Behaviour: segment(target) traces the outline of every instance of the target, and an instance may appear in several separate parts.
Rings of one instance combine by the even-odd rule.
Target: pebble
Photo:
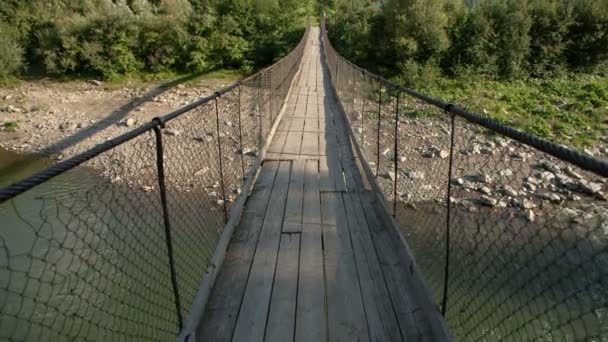
[[[496,205],[498,201],[495,199],[486,195],[482,195],[479,199],[480,204],[487,206],[494,206]]]
[[[180,134],[180,131],[179,131],[175,129],[168,128],[163,130],[163,132],[167,135],[172,136],[176,136]]]

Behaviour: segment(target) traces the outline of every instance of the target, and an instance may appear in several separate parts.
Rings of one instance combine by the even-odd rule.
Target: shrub
[[[5,79],[16,74],[23,66],[23,56],[24,50],[20,45],[14,32],[6,25],[0,25],[0,46],[2,47],[0,50],[0,79]]]

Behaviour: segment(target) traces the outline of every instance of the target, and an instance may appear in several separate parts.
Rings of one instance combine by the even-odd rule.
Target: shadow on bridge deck
[[[233,235],[223,264],[194,337],[196,341],[372,341],[446,340],[443,323],[419,279],[412,276],[412,261],[384,209],[379,206],[353,150],[344,118],[335,100],[330,79],[320,51],[319,29],[311,29],[300,72],[286,105],[285,111],[270,145],[257,180],[244,209],[241,221]]]

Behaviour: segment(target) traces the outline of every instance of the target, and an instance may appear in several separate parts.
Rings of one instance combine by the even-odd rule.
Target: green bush
[[[23,55],[24,51],[17,39],[15,32],[6,25],[0,25],[0,46],[2,47],[0,50],[0,79],[5,79],[17,73],[23,66]]]

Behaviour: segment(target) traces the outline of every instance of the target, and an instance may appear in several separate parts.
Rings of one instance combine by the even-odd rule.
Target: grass
[[[522,81],[505,81],[475,80],[467,81],[443,78],[418,89],[422,92],[457,104],[472,111],[489,116],[499,121],[559,143],[579,148],[593,145],[601,136],[605,135],[608,128],[608,76],[577,75],[547,80],[533,79]]]
[[[8,121],[3,123],[4,130],[7,132],[16,132],[18,128],[18,126],[17,122],[12,121]]]

